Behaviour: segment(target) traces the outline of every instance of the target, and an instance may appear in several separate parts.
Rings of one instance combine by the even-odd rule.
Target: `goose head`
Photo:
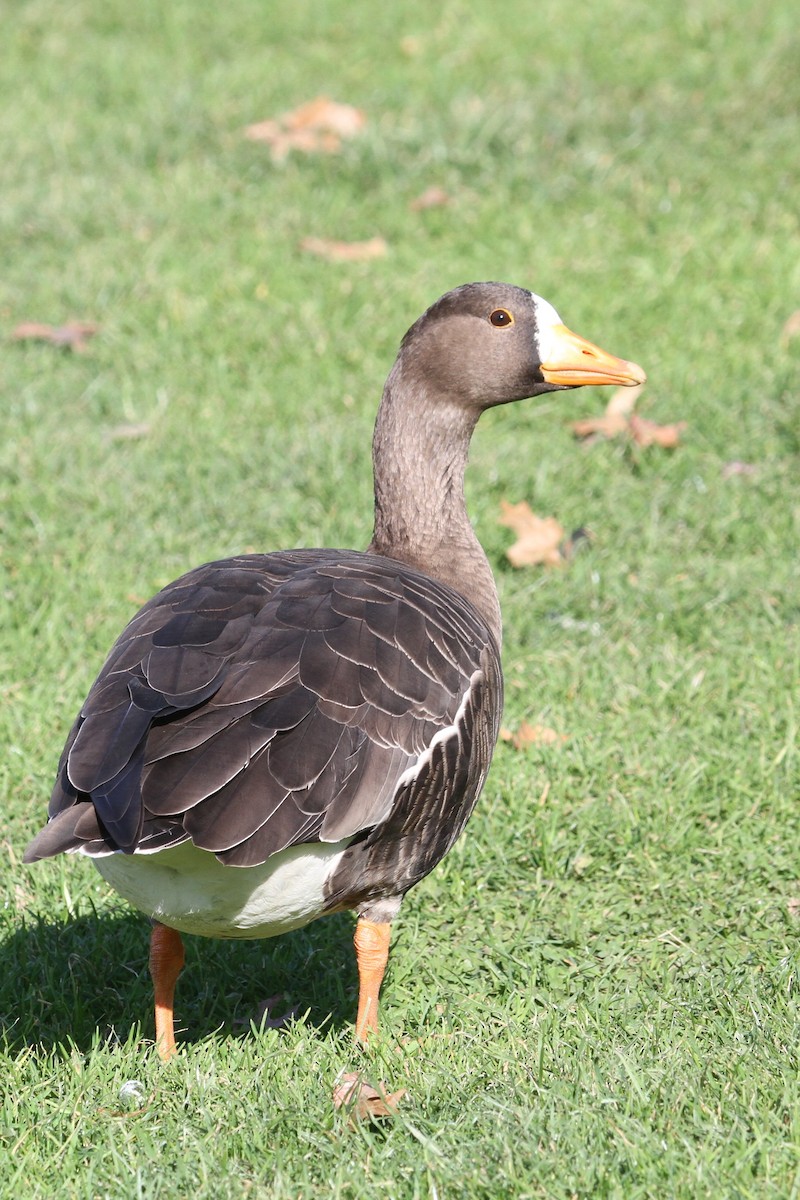
[[[489,282],[466,284],[445,294],[422,315],[404,337],[399,358],[405,378],[416,380],[429,395],[438,393],[477,413],[491,407],[555,391],[587,385],[631,386],[645,382],[645,372],[636,364],[610,354],[569,329],[549,302],[529,290],[507,284]]]

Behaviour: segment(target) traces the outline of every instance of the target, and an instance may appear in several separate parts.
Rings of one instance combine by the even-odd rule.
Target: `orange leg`
[[[388,959],[391,925],[387,923],[375,923],[359,917],[354,938],[359,977],[359,999],[355,1035],[357,1041],[366,1042],[370,1034],[378,1031],[378,1008],[379,994]]]
[[[154,986],[156,1043],[159,1054],[163,1061],[168,1061],[177,1051],[174,1033],[174,999],[176,982],[184,964],[184,950],[180,932],[154,921],[150,944],[149,967]]]

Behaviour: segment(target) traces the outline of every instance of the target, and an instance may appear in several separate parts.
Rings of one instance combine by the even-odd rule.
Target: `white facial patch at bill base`
[[[552,305],[545,299],[531,292],[530,294],[535,306],[537,331],[536,335],[537,349],[537,358],[540,363],[545,363],[553,359],[553,346],[556,339],[553,332],[557,329],[562,331],[564,327],[562,319]]]

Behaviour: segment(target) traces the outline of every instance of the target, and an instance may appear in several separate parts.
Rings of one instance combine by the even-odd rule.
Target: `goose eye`
[[[496,309],[491,314],[489,318],[491,324],[496,327],[503,327],[513,324],[514,319],[511,313],[504,309]]]

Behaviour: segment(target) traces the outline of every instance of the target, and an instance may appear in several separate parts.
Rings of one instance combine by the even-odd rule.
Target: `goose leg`
[[[150,944],[149,966],[154,988],[156,1045],[162,1061],[168,1061],[177,1051],[174,1033],[174,999],[176,983],[184,964],[184,949],[180,933],[175,930],[156,921],[153,925]]]
[[[388,959],[391,924],[387,923],[376,923],[359,917],[356,927],[354,940],[359,977],[359,999],[355,1033],[356,1040],[365,1043],[371,1033],[378,1032],[378,1009],[379,993]]]

